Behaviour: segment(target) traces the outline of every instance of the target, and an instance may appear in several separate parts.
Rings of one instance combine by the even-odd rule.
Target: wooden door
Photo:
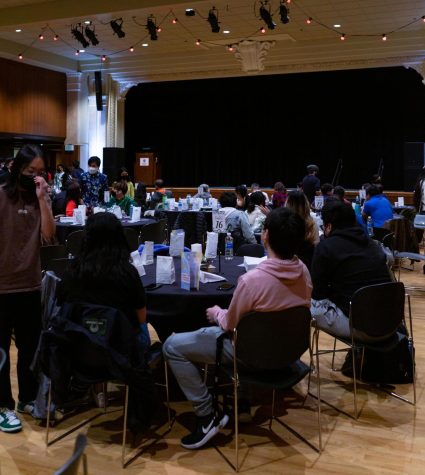
[[[137,183],[142,182],[148,186],[153,186],[155,181],[158,177],[158,170],[157,159],[154,153],[148,152],[142,153],[136,153],[135,161],[134,166],[134,181]]]

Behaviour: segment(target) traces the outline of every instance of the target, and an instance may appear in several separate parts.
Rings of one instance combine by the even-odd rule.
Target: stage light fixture
[[[155,23],[154,18],[155,17],[151,16],[149,18],[148,16],[146,28],[148,30],[151,40],[155,41],[156,40],[158,39],[157,32],[157,27]]]
[[[80,42],[84,49],[85,48],[89,47],[90,44],[89,43],[83,35],[81,25],[74,26],[76,27],[71,28],[71,32],[75,39],[79,42]]]
[[[185,11],[185,15],[188,16],[195,16],[195,10],[191,8],[187,8]]]
[[[117,38],[121,38],[125,37],[125,33],[122,29],[123,20],[124,19],[120,18],[118,19],[117,19],[110,21],[110,25],[115,34],[119,37]]]
[[[95,46],[99,44],[99,41],[95,33],[95,27],[91,25],[87,25],[85,29],[85,35],[94,47]]]
[[[210,24],[212,32],[217,34],[220,30],[220,28],[218,20],[218,12],[217,10],[214,6],[213,8],[209,10],[208,18],[207,20]]]
[[[275,28],[276,24],[273,22],[271,13],[270,12],[270,5],[268,9],[267,7],[267,3],[261,5],[259,12],[261,17],[269,29],[272,30]]]
[[[279,8],[279,12],[281,20],[282,23],[285,24],[289,23],[289,15],[288,17],[289,12],[288,9],[282,1]],[[312,19],[310,18],[309,19],[311,24]]]

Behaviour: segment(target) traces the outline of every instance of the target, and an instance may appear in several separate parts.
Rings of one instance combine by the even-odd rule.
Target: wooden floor
[[[324,451],[319,455],[278,424],[273,423],[273,433],[269,432],[267,426],[260,426],[269,408],[269,397],[263,397],[264,404],[255,407],[255,424],[242,427],[241,446],[242,472],[260,474],[425,474],[425,400],[424,389],[425,367],[425,295],[412,296],[417,369],[417,390],[418,402],[416,408],[362,385],[359,396],[361,411],[359,420],[355,421],[322,404],[322,416]],[[171,404],[178,415],[171,430],[164,438],[160,438],[127,468],[122,470],[120,464],[120,425],[122,421],[119,406],[113,406],[111,414],[100,417],[82,431],[88,434],[87,456],[90,474],[171,474],[175,475],[200,474],[232,474],[233,470],[212,446],[198,451],[187,451],[180,447],[179,440],[191,426],[193,420],[188,402],[178,401]],[[29,417],[23,417],[24,430],[17,434],[0,434],[0,475],[30,474],[37,475],[53,473],[72,453],[73,436],[58,442],[46,450],[44,443],[44,429]],[[314,400],[308,399],[306,408],[300,408],[301,398],[294,395],[278,407],[286,422],[298,429],[313,443],[317,443]],[[351,388],[349,379],[330,371],[330,359],[326,355],[322,360],[323,397],[349,412],[353,410],[352,394],[344,388]],[[425,276],[419,263],[414,272],[402,271],[403,283],[425,287]],[[215,440],[229,458],[233,457],[232,430],[224,430]],[[409,385],[397,387],[405,393],[412,389]],[[321,337],[321,345],[330,344],[329,338]],[[306,389],[304,383],[297,388],[301,392]],[[16,360],[16,350],[11,355]],[[162,432],[167,431],[164,424]]]

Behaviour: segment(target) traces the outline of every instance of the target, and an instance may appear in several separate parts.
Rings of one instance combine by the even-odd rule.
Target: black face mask
[[[22,174],[19,178],[19,186],[23,188],[26,191],[35,193],[36,189],[36,185],[34,181],[34,176],[32,175],[26,175]]]
[[[116,192],[112,191],[111,192],[111,196],[115,198],[116,196]]]
[[[128,175],[122,175],[121,178],[123,180],[128,181],[129,178]]]

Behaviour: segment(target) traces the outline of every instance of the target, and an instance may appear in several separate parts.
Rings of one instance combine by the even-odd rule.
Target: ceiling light
[[[155,20],[153,16],[149,16],[147,20],[146,28],[149,32],[150,38],[151,40],[155,41],[158,39],[157,32],[157,27],[154,20]]]
[[[285,24],[289,23],[289,15],[288,17],[289,12],[288,8],[281,2],[279,9],[279,12],[281,20],[282,23]]]
[[[230,34],[230,30],[225,30],[224,29],[223,34]]]
[[[16,29],[15,32],[20,33],[22,30],[23,29]]]
[[[85,27],[85,34],[93,46],[97,46],[99,43],[99,41],[95,33],[95,27],[90,25]]]
[[[83,22],[87,25],[90,25],[92,22],[89,20],[87,20]]]
[[[195,10],[191,8],[187,8],[185,11],[185,15],[188,16],[195,16]]]
[[[85,50],[84,49],[80,49],[79,52],[81,53],[85,53]]]
[[[387,37],[385,33],[382,35],[382,40],[385,41],[387,40]]]
[[[341,26],[341,24],[334,24],[333,27],[336,28],[340,28]]]
[[[260,15],[263,20],[266,24],[268,28],[268,29],[273,30],[276,26],[272,19],[272,16],[270,12],[270,5],[267,9],[265,5],[262,5],[259,10]]]
[[[114,20],[110,21],[110,25],[114,32],[118,37],[118,38],[122,38],[125,37],[125,33],[122,29],[122,26],[123,22],[122,18],[121,18]]]
[[[75,39],[79,42],[80,42],[84,49],[85,48],[89,47],[90,44],[89,43],[84,36],[82,32],[82,28],[80,24],[73,28],[71,28],[71,32]]]
[[[143,47],[147,47],[150,45],[147,43],[143,43],[142,45]]]
[[[212,32],[217,34],[220,30],[220,28],[218,20],[218,12],[217,10],[214,6],[209,12],[207,20],[210,24]]]
[[[23,58],[23,56],[21,52],[18,56],[18,59],[22,60]]]

